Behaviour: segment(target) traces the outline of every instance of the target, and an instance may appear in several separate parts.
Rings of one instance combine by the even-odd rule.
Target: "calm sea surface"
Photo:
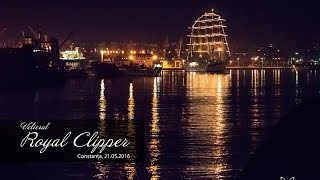
[[[28,173],[39,179],[102,179],[232,179],[244,166],[257,147],[267,136],[273,126],[293,107],[298,106],[301,100],[318,96],[320,91],[320,71],[297,73],[293,70],[274,70],[229,70],[224,74],[191,73],[177,72],[163,72],[161,77],[151,77],[126,79],[109,79],[99,80],[94,78],[80,79],[69,79],[64,88],[56,89],[44,89],[36,91],[0,90],[0,119],[98,119],[97,124],[112,118],[119,118],[142,119],[145,123],[145,161],[140,163],[48,163],[11,164],[7,169],[12,170],[12,176],[17,176],[14,172]]]

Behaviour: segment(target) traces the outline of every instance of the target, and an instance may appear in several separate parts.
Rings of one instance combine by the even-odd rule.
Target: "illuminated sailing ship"
[[[191,27],[191,34],[187,36],[191,39],[188,45],[190,48],[187,60],[185,64],[185,71],[198,71],[215,72],[219,72],[224,71],[228,61],[227,61],[230,56],[230,52],[225,31],[226,26],[222,24],[225,20],[221,18],[221,16],[213,12],[213,9],[211,12],[207,12],[197,19]]]

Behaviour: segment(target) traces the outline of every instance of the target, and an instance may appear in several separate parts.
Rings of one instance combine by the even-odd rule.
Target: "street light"
[[[157,55],[153,55],[153,60],[157,60],[158,58],[158,56]]]
[[[100,51],[101,57],[101,61],[104,61],[104,57],[103,56],[105,55],[103,54],[107,52],[103,50]]]

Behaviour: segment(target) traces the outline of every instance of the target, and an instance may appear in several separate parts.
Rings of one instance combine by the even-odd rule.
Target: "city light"
[[[105,60],[104,59],[104,53],[106,53],[106,51],[105,50],[101,50],[100,52],[101,56],[101,61]]]
[[[130,54],[136,54],[136,51],[132,50],[131,49]]]
[[[257,57],[252,57],[251,60],[253,60],[257,61],[259,58],[259,56],[255,56]]]
[[[158,56],[157,55],[153,55],[153,60],[157,60],[158,58]]]
[[[199,65],[198,62],[192,62],[188,65],[191,67],[195,67]]]

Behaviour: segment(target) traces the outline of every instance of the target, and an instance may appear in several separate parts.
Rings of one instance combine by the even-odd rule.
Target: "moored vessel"
[[[114,63],[106,62],[95,62],[91,64],[91,65],[97,77],[101,78],[118,77],[122,76],[125,74],[121,71],[120,71],[119,67],[117,67]]]
[[[88,62],[81,51],[80,52],[80,47],[75,47],[71,46],[70,49],[71,50],[66,50],[60,53],[61,55],[60,59],[63,60],[63,61],[65,65],[65,77],[70,78],[84,78],[88,76],[88,72],[86,71]]]
[[[190,49],[187,60],[185,63],[184,67],[186,71],[211,72],[223,72],[228,64],[228,58],[230,57],[230,53],[229,46],[227,40],[227,35],[225,31],[226,26],[222,24],[225,20],[221,18],[221,16],[213,12],[213,10],[205,13],[195,21],[191,28],[191,34],[189,35],[190,41],[188,45]]]
[[[152,76],[154,77],[159,75],[161,71],[161,68],[156,68],[158,67],[152,68],[146,68],[135,66],[123,66],[119,68],[121,69],[120,70],[124,75],[129,76]]]
[[[184,66],[185,70],[189,72],[223,72],[225,69],[227,65],[227,63],[223,61],[212,61],[206,62],[192,61],[194,62],[190,62]]]
[[[52,86],[64,84],[64,66],[63,62],[59,58],[59,48],[58,39],[50,38],[46,35],[39,33],[38,35],[33,37],[29,36],[25,36],[23,39],[22,46],[18,47],[10,48],[11,47],[4,48],[0,48],[0,80],[2,87],[6,86],[9,87],[13,86],[24,87],[28,86],[33,87]]]

